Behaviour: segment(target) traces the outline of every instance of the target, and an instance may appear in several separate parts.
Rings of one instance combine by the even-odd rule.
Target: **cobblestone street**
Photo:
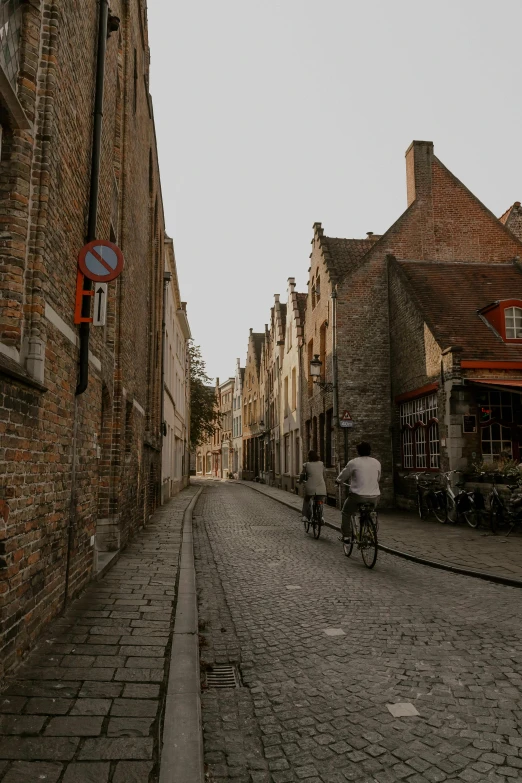
[[[447,780],[498,783],[522,778],[522,634],[519,590],[417,565],[380,552],[374,571],[367,571],[357,551],[348,560],[342,554],[336,531],[324,529],[319,542],[306,535],[296,513],[270,498],[237,484],[207,483],[196,507],[194,520],[202,669],[223,662],[238,663],[244,686],[233,690],[203,689],[205,756],[210,781],[242,783],[342,783],[347,780],[368,783],[439,783]],[[411,703],[419,716],[393,717],[386,705]]]
[[[497,535],[491,535],[488,525],[488,515],[484,516],[483,525],[478,529],[472,529],[461,519],[458,525],[447,524],[442,525],[432,518],[420,520],[415,513],[401,510],[393,511],[380,510],[380,543],[391,548],[422,558],[513,579],[522,580],[522,536],[515,532],[507,538],[503,530]],[[300,511],[302,504],[302,499],[294,494],[266,485],[249,482],[244,485],[250,489],[275,498]],[[324,513],[326,521],[336,526],[340,526],[340,515],[337,509],[325,506]]]
[[[160,730],[164,705],[183,514],[197,489],[189,488],[155,514],[150,524],[129,545],[116,564],[102,581],[92,583],[80,599],[73,604],[64,617],[53,623],[41,640],[35,652],[17,673],[16,679],[0,695],[0,780],[4,783],[144,783],[157,780]]]

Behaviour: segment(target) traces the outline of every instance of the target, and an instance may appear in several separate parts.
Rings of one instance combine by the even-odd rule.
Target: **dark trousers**
[[[350,493],[347,498],[342,508],[342,527],[341,529],[343,538],[350,538],[352,533],[351,517],[357,512],[359,505],[364,504],[371,504],[375,508],[377,507],[380,496],[364,496]]]

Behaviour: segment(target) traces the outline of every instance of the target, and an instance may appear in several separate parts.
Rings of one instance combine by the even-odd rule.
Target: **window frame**
[[[438,393],[434,390],[399,402],[400,437],[401,453],[401,466],[403,470],[413,471],[440,472],[441,468],[440,459],[440,440],[438,410]]]

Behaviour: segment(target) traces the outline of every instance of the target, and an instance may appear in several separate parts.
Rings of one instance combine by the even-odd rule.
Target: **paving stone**
[[[150,774],[154,765],[149,762],[119,762],[116,767],[112,783],[148,783]]]
[[[146,717],[155,717],[158,710],[159,704],[157,700],[133,699],[116,699],[113,703],[111,711],[111,716]]]
[[[147,684],[132,683],[124,685],[123,697],[129,699],[153,699],[159,697],[160,686],[153,684]]]
[[[122,684],[113,682],[109,683],[101,682],[86,682],[81,689],[79,695],[83,698],[116,698],[120,696],[123,690]]]
[[[72,716],[77,715],[107,715],[111,707],[112,701],[109,699],[97,698],[78,698],[75,702],[69,714]]]
[[[110,771],[110,764],[102,762],[83,762],[78,763],[71,763],[66,768],[62,783],[108,783]]]
[[[99,716],[84,716],[78,717],[69,716],[65,717],[53,717],[45,729],[45,736],[82,737],[98,736],[101,732],[103,717]]]
[[[79,760],[133,760],[152,759],[153,742],[152,738],[146,738],[134,737],[132,738],[108,738],[86,739],[80,751],[79,756]]]
[[[51,698],[30,698],[24,711],[29,714],[60,715],[66,714],[74,703],[73,699]]]
[[[40,781],[45,781],[45,783],[56,783],[61,775],[62,769],[62,765],[43,762],[39,761],[35,762],[15,761],[7,773],[2,780],[2,783],[36,783]],[[0,762],[0,775],[2,770]],[[81,783],[79,781],[74,783]]]
[[[39,759],[43,761],[52,760],[62,760],[66,761],[72,759],[79,743],[79,738],[35,737],[10,737],[8,738],[0,738],[0,759],[25,760]]]
[[[41,717],[34,715],[23,715],[19,716],[13,715],[9,715],[0,718],[0,735],[25,735],[38,734],[45,723],[46,717]]]
[[[20,713],[27,701],[27,698],[19,696],[5,696],[0,696],[0,714]]]
[[[144,718],[116,717],[109,720],[107,731],[107,736],[112,737],[145,737],[149,736],[154,718]]]
[[[116,681],[131,682],[162,682],[164,677],[163,666],[161,669],[141,668],[121,668],[117,669],[114,678]]]

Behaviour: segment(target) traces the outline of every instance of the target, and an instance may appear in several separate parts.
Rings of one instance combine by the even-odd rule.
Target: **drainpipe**
[[[109,6],[107,0],[99,0],[99,19],[96,76],[92,145],[91,178],[87,238],[87,243],[96,239],[100,172],[102,133],[104,85],[107,40],[108,34]],[[79,329],[80,350],[79,357],[79,378],[76,390],[76,395],[80,395],[86,391],[88,384],[89,339],[90,329],[90,323],[81,323]],[[90,317],[90,297],[83,297],[82,308],[82,317]],[[84,289],[89,291],[92,287],[92,281],[85,278]]]
[[[162,329],[162,352],[161,375],[161,390],[160,409],[161,435],[166,436],[166,427],[164,419],[164,394],[165,372],[165,358],[166,336],[166,311],[168,286],[171,280],[172,274],[168,271],[164,272],[163,281],[164,281],[163,298]]]

